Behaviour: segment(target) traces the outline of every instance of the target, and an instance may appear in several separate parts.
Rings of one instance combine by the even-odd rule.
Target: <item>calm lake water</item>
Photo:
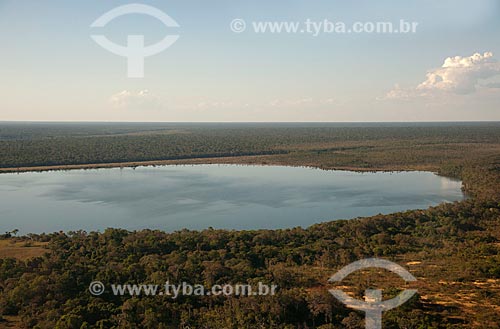
[[[437,176],[429,172],[361,173],[342,171],[323,171],[317,169],[267,166],[200,165],[189,166],[141,167],[137,168],[85,170],[0,175],[0,233],[18,228],[22,234],[74,230],[102,230],[108,227],[117,227],[131,230],[149,228],[170,231],[186,228],[193,229],[215,228],[234,229],[287,228],[298,226],[306,227],[312,224],[331,220],[390,213],[410,209],[421,209],[444,202],[462,200],[461,182]]]

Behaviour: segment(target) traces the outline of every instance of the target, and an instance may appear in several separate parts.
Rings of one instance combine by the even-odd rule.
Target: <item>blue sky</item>
[[[125,45],[129,34],[143,34],[147,44],[154,44],[168,34],[179,34],[178,41],[162,53],[145,59],[145,76],[141,79],[127,78],[127,60],[103,49],[89,37],[97,31],[89,27],[91,23],[106,12],[118,6],[138,2],[126,1],[0,0],[0,120],[91,121],[441,121],[500,120],[500,44],[498,40],[500,29],[500,4],[495,0],[411,0],[345,1],[333,0],[243,1],[239,0],[217,1],[141,1],[163,11],[178,22],[180,28],[168,28],[154,18],[143,15],[129,15],[118,18],[98,31],[116,43]],[[399,23],[400,19],[420,23],[416,34],[321,34],[316,37],[306,33],[254,33],[250,27],[253,21],[302,22],[308,19],[318,21],[344,22],[348,25],[358,21]],[[231,32],[230,23],[235,17],[247,21],[247,30],[242,33]],[[444,68],[445,59],[455,57]]]

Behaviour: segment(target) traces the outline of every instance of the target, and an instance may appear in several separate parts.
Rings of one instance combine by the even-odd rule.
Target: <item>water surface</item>
[[[34,233],[76,230],[102,230],[108,227],[117,227],[131,230],[147,228],[171,231],[184,228],[195,229],[213,228],[236,229],[288,228],[298,226],[306,227],[324,221],[390,213],[411,209],[421,209],[444,202],[462,200],[461,182],[441,177],[429,172],[367,173],[341,171],[325,171],[317,169],[269,166],[195,165],[191,166],[176,166],[102,169],[13,174],[0,174],[0,233],[18,228],[23,233]]]

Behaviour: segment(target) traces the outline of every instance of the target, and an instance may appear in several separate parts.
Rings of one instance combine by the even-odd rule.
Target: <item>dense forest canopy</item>
[[[435,156],[462,156],[454,153],[479,143],[495,148],[500,142],[500,124],[493,123],[475,124],[419,124],[402,125],[392,124],[367,124],[359,126],[322,124],[299,126],[291,124],[272,125],[268,124],[201,124],[197,125],[179,124],[171,124],[163,126],[156,124],[116,124],[112,125],[94,124],[81,125],[49,124],[0,124],[0,168],[57,165],[163,160],[254,155],[295,154],[306,151],[298,157],[322,156],[327,158],[336,153],[338,161],[344,159],[346,150],[361,159],[370,151],[387,151],[382,155],[387,158],[402,148],[412,148],[416,150],[404,152],[404,157],[409,157],[423,149],[428,157],[434,152]],[[408,165],[420,163],[415,159],[404,159]],[[351,165],[364,165],[349,159]]]

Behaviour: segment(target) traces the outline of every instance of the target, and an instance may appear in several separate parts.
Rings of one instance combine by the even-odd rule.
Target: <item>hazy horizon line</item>
[[[77,120],[73,121],[63,120],[59,121],[49,120],[0,120],[0,124],[9,123],[52,123],[56,124],[61,123],[61,124],[68,123],[97,123],[120,124],[125,123],[148,124],[338,124],[369,123],[500,123],[500,120],[464,120],[450,121],[446,120],[426,121],[81,121]]]

